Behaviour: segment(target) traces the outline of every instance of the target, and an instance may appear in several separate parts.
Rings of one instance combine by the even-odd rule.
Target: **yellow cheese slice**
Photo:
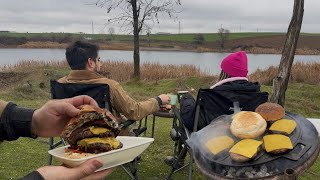
[[[263,142],[262,141],[258,141],[253,139],[245,139],[240,141],[231,148],[229,152],[237,154],[244,156],[248,158],[252,158],[257,152],[259,147]]]
[[[295,121],[293,120],[286,119],[283,119],[279,120],[273,123],[269,129],[269,130],[276,131],[284,132],[288,134],[291,134],[293,132],[297,125]]]
[[[104,143],[109,144],[112,148],[113,149],[118,148],[120,144],[120,141],[119,141],[113,137],[107,137],[103,138],[88,138],[82,139],[77,142],[77,144],[84,147],[94,143]]]
[[[284,135],[278,134],[273,134],[271,135],[267,135],[263,137],[264,144],[266,151],[266,152],[270,152],[275,150],[284,149],[293,149],[293,146],[291,141],[290,138]]]
[[[89,129],[93,134],[97,135],[102,134],[106,132],[111,131],[109,129],[101,127],[98,127],[90,126]]]
[[[215,155],[228,148],[232,147],[234,144],[234,143],[233,139],[227,136],[218,136],[220,137],[216,137],[209,140],[205,145],[211,152]]]

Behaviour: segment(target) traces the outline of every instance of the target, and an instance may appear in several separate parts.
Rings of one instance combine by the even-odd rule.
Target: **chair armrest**
[[[136,122],[135,120],[127,120],[122,123],[120,125],[121,128],[128,128],[128,127]]]
[[[123,129],[128,128],[128,127],[136,122],[135,120],[126,120],[126,121],[120,124],[120,128]],[[140,127],[137,129],[133,129],[133,132],[135,136],[139,136],[140,135],[148,129],[145,127]]]

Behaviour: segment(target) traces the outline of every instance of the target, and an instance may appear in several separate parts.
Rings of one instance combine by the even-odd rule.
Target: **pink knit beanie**
[[[226,73],[232,77],[246,77],[248,72],[248,63],[247,56],[245,52],[246,51],[238,51],[240,52],[236,52],[229,55],[225,58],[223,60],[221,64],[221,69]]]

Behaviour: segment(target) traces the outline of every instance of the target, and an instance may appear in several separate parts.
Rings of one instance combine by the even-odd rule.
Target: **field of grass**
[[[23,67],[16,66],[14,71],[22,72],[29,71],[34,73],[29,74],[22,78],[15,81],[10,86],[0,86],[0,99],[13,101],[22,106],[32,108],[37,108],[50,99],[49,86],[49,79],[56,79],[68,73],[68,70],[64,64],[56,64],[54,68],[50,65],[40,65],[36,68],[34,63],[30,63],[29,66],[23,63]],[[24,138],[20,138],[19,140],[10,142],[5,141],[0,146],[0,150],[1,154],[0,159],[0,179],[16,179],[39,167],[47,164],[47,152],[48,146],[45,142],[48,140],[44,138],[39,138],[35,140]],[[138,172],[140,179],[154,180],[163,179],[169,174],[170,168],[162,162],[166,156],[172,155],[173,149],[173,142],[168,134],[171,127],[171,119],[157,118],[155,129],[155,141],[142,155],[142,159],[138,165],[139,170]],[[198,75],[195,77],[187,77],[182,75],[181,77],[176,77],[168,79],[141,81],[125,80],[121,83],[126,91],[137,100],[143,100],[164,93],[174,93],[178,87],[186,87],[195,90],[193,94],[195,95],[197,90],[201,87],[208,87],[211,83],[214,77],[205,77]],[[320,118],[320,85],[317,83],[312,85],[294,82],[289,85],[286,96],[286,110],[292,112],[298,113],[306,117]],[[299,177],[299,179],[306,180],[315,180],[320,178],[320,157],[308,172]],[[128,179],[125,173],[118,167],[114,171],[107,179]],[[193,179],[206,179],[197,169],[194,164],[194,170]],[[187,179],[186,170],[174,175],[173,179]],[[271,93],[272,86],[268,85],[263,85],[262,90]],[[150,137],[151,133],[151,118],[149,116],[147,136]],[[45,84],[44,88],[38,87],[41,82]],[[265,72],[257,72],[260,77]],[[58,72],[56,67],[62,68]],[[54,163],[59,166],[59,161]]]
[[[68,36],[72,39],[77,40],[88,38],[90,38],[93,40],[98,40],[103,41],[107,40],[126,41],[133,41],[133,35],[120,35],[116,34],[112,36],[109,34],[96,34],[64,33],[14,33],[0,32],[0,36],[24,38],[30,39],[31,38],[50,38],[48,39],[60,38]],[[194,33],[184,34],[152,34],[149,36],[150,40],[155,41],[161,41],[184,42],[193,42],[196,34]],[[230,33],[230,39],[235,39],[249,37],[265,36],[280,35],[285,35],[285,33],[269,32],[271,33],[265,32],[255,32],[249,33],[243,32],[245,33]],[[218,38],[218,33],[203,33],[206,41],[209,42],[216,41]],[[148,40],[147,35],[141,35],[140,38],[142,40]]]
[[[119,41],[133,41],[133,35],[115,34],[112,36],[109,34],[92,34],[70,33],[26,33],[4,32],[0,32],[0,37],[7,37],[28,38],[26,39],[35,38],[49,38],[53,39],[56,38],[60,38],[68,36],[74,40],[79,39],[91,38],[93,40],[108,41],[112,40]],[[182,34],[150,34],[149,38],[153,41],[161,41],[182,42],[193,42],[195,37],[196,33],[184,33]],[[229,39],[236,39],[250,37],[268,36],[281,35],[285,35],[285,33],[275,32],[244,32],[240,33],[230,33]],[[207,42],[212,42],[218,40],[218,33],[199,33],[202,34]],[[301,36],[319,36],[319,33],[301,33]],[[148,36],[143,34],[144,35],[140,35],[140,40],[148,40]]]

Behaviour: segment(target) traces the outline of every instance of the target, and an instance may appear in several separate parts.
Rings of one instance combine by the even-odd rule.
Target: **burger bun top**
[[[267,102],[258,106],[255,110],[255,112],[256,112],[262,116],[266,121],[272,121],[282,119],[285,115],[285,110],[281,105],[274,103]]]
[[[265,120],[257,113],[249,111],[240,111],[232,117],[232,122],[230,128],[232,134],[237,137],[241,139],[253,139],[258,137],[263,134],[266,130],[267,124]]]

